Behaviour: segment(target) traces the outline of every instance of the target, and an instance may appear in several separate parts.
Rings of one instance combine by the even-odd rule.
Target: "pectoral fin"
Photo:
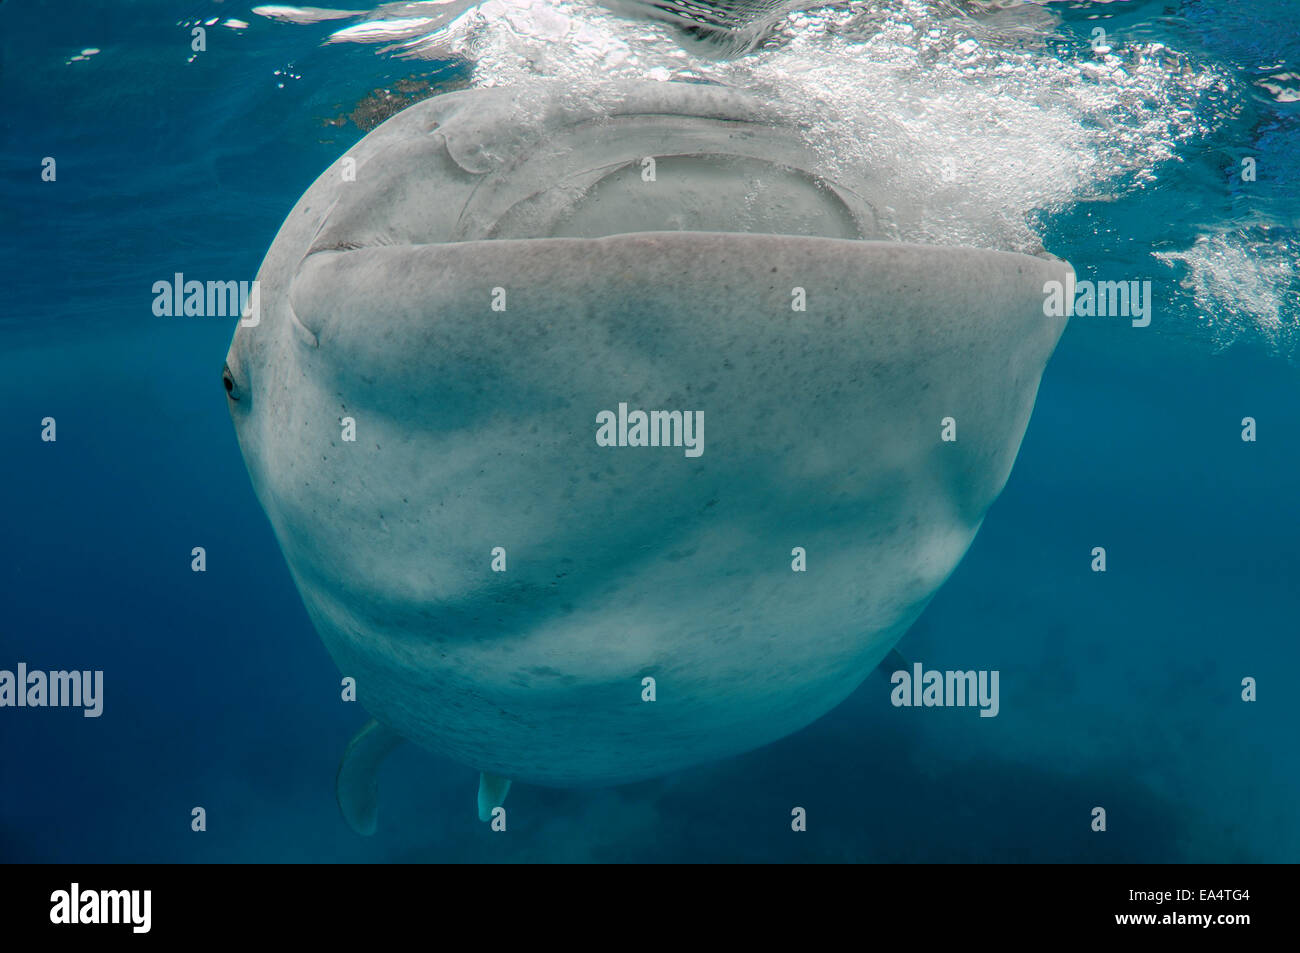
[[[894,647],[881,663],[878,669],[888,675],[896,671],[902,670],[911,671],[911,665],[903,655]]]
[[[911,663],[894,647],[879,664],[875,670],[891,681],[894,673],[900,671],[912,671]]]
[[[512,780],[482,771],[480,780],[477,798],[477,805],[479,820],[485,822],[491,820],[493,809],[503,804],[511,785]]]
[[[352,738],[341,759],[336,779],[336,794],[338,803],[345,820],[356,833],[369,836],[375,832],[377,824],[378,790],[378,771],[384,760],[402,741],[401,737],[376,721],[372,719]]]

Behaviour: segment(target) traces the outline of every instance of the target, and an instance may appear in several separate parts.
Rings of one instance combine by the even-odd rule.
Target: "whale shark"
[[[379,764],[403,740],[479,771],[479,818],[499,808],[512,782],[565,787],[610,785],[655,777],[759,747],[815,721],[847,697],[892,651],[962,558],[1013,468],[1044,370],[1067,320],[1043,309],[1043,288],[1074,273],[1053,255],[896,241],[896,233],[926,210],[902,205],[869,169],[842,168],[803,118],[738,90],[704,83],[633,81],[580,90],[559,86],[465,89],[420,101],[375,128],[321,175],[291,210],[258,271],[261,317],[236,328],[221,376],[249,476],[316,631],[372,719],[349,744],[335,781],[344,818],[362,834],[376,829]],[[699,444],[650,440],[636,412],[662,429],[698,422]]]

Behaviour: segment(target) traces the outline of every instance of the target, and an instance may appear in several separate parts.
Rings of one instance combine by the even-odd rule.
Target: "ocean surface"
[[[1300,861],[1300,638],[1300,32],[1290,0],[1179,0],[1029,4],[866,2],[796,12],[730,47],[588,3],[459,3],[331,19],[232,2],[7,2],[0,4],[0,227],[6,308],[0,311],[1,668],[103,670],[103,715],[86,719],[78,709],[0,707],[0,860],[49,862],[604,861],[1288,861]],[[750,753],[638,784],[586,791],[515,785],[506,835],[475,817],[476,772],[408,745],[383,768],[378,833],[362,838],[346,827],[333,796],[338,757],[367,716],[339,698],[339,675],[312,627],[240,458],[220,374],[235,319],[154,315],[156,280],[251,280],[289,208],[327,166],[398,106],[444,89],[619,76],[732,83],[794,104],[825,125],[825,142],[847,161],[886,169],[902,201],[925,198],[931,211],[906,239],[1055,253],[1090,278],[1152,281],[1152,323],[1076,316],[1050,361],[1014,472],[963,561],[898,648],[933,668],[1000,671],[1000,713],[893,707],[884,672],[807,729]],[[808,831],[791,833],[793,804],[807,808]],[[190,571],[194,546],[206,548],[206,572]],[[44,418],[57,420],[57,441],[41,440]],[[1092,830],[1093,807],[1106,808],[1106,831]],[[1106,572],[1091,571],[1096,546],[1107,552]],[[206,831],[190,829],[196,806],[206,810]]]

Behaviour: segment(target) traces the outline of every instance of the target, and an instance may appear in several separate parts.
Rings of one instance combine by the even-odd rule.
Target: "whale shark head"
[[[794,119],[735,90],[685,82],[612,85],[601,95],[480,88],[419,102],[374,130],[322,175],[291,211],[260,268],[260,319],[236,330],[222,377],[248,470],[315,627],[362,703],[387,730],[495,776],[555,785],[614,783],[656,775],[772,742],[819,717],[849,694],[897,642],[962,557],[1010,471],[1064,318],[1043,315],[1044,283],[1064,280],[1070,266],[1050,257],[891,240],[922,209],[898,208],[868,170],[838,169]]]

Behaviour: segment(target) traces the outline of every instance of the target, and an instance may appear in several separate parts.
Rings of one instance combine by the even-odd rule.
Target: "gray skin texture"
[[[226,361],[231,412],[250,475],[314,624],[342,673],[356,678],[359,700],[387,730],[499,778],[563,786],[630,782],[754,748],[805,726],[845,698],[889,652],[958,563],[1008,477],[1064,319],[1043,316],[1043,285],[1070,270],[1055,258],[887,241],[901,215],[863,179],[831,169],[808,145],[797,121],[735,92],[697,84],[613,85],[599,96],[475,89],[426,100],[384,123],[323,174],[292,210],[261,266],[261,323],[237,329]],[[631,409],[704,411],[704,455],[689,459],[680,447],[598,447],[595,417],[622,402]],[[492,548],[507,550],[507,572],[490,571]],[[957,441],[939,439],[944,417],[956,419]],[[807,572],[792,572],[793,548],[807,550]],[[645,677],[655,678],[657,701],[642,701]],[[795,288],[805,289],[807,311],[792,310]],[[355,442],[340,437],[346,417],[355,420]],[[491,309],[496,288],[505,289],[506,311]],[[654,181],[644,178],[646,156],[656,157]]]

